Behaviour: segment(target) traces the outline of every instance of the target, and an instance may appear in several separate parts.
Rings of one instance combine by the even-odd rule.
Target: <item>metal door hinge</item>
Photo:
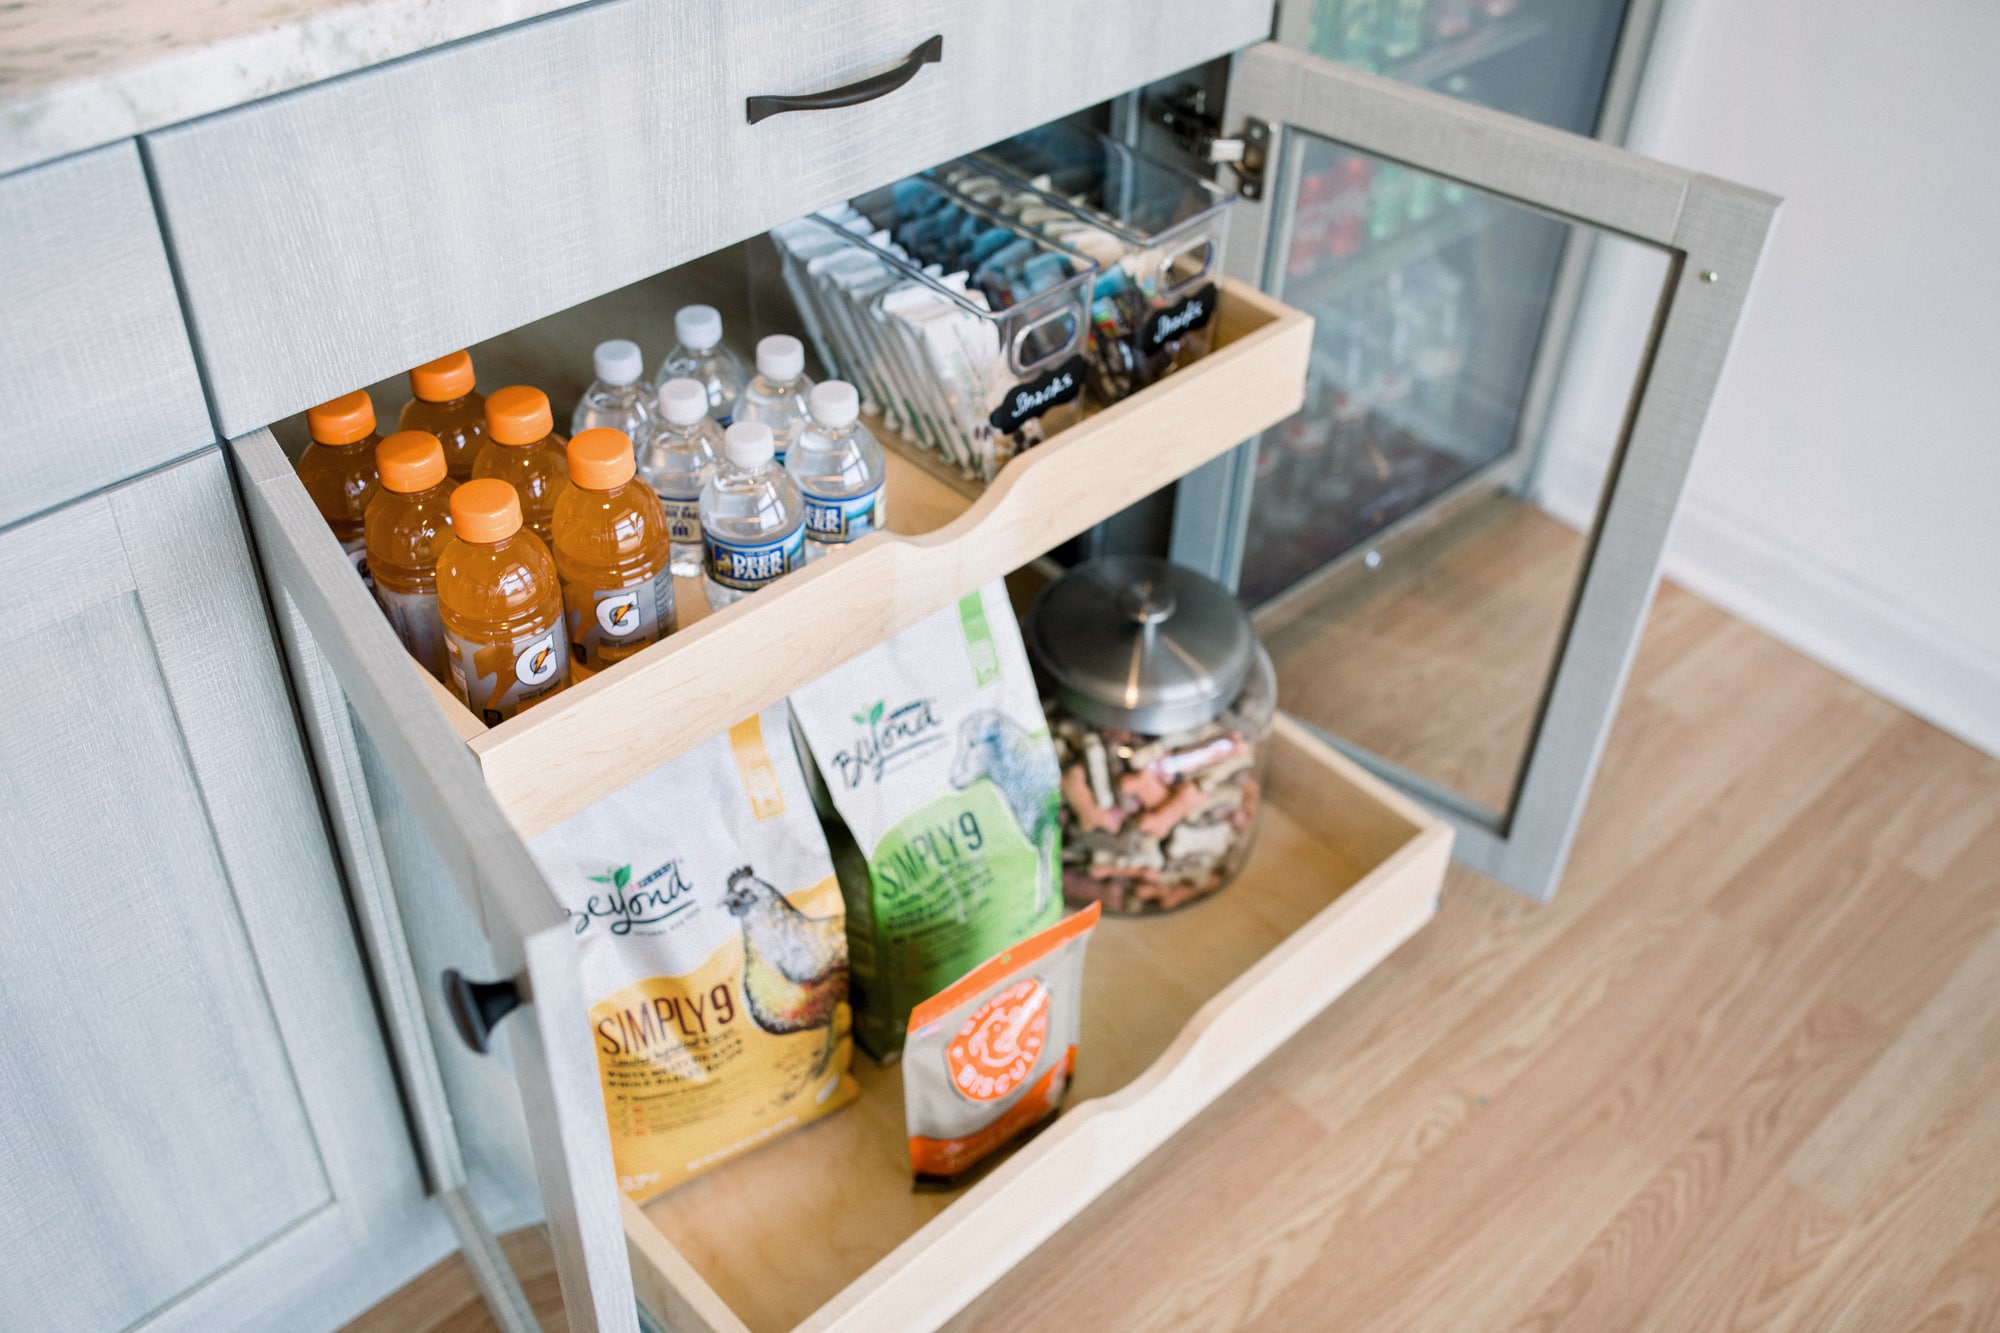
[[[1203,164],[1229,167],[1236,177],[1238,194],[1254,201],[1262,197],[1267,152],[1270,142],[1270,125],[1260,120],[1250,118],[1236,135],[1223,136],[1219,117],[1209,109],[1206,90],[1188,85],[1157,97],[1147,98],[1145,115],[1173,135],[1180,147]]]

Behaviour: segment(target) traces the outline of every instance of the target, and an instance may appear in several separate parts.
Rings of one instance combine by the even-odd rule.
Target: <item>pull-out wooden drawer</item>
[[[1251,860],[1237,881],[1211,899],[1169,916],[1102,920],[1088,948],[1082,1034],[1069,1106],[1050,1127],[975,1185],[948,1192],[915,1192],[910,1177],[900,1070],[854,1061],[863,1096],[857,1105],[689,1183],[645,1207],[623,1205],[638,1302],[658,1323],[676,1330],[917,1330],[937,1327],[1044,1241],[1425,924],[1435,912],[1453,835],[1447,827],[1281,715],[1272,742],[1268,805]]]
[[[215,443],[136,147],[128,141],[0,178],[0,234],[7,250],[0,262],[0,527]]]
[[[729,5],[606,0],[146,136],[222,430],[233,437],[347,390],[627,284],[824,205],[1243,46],[1269,31],[1268,0],[1110,0],[1080,7],[1051,0],[753,0]],[[894,69],[932,36],[942,37],[942,58],[878,101],[747,122],[746,98],[825,91]]]

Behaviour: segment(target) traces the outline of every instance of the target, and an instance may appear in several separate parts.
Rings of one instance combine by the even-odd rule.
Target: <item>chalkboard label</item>
[[[988,416],[995,430],[1008,434],[1054,407],[1077,399],[1082,389],[1086,363],[1080,355],[1069,359],[1034,379],[1009,389],[1001,403]]]
[[[1208,324],[1213,316],[1217,301],[1217,286],[1209,282],[1167,309],[1150,312],[1142,329],[1141,344],[1144,352],[1150,354]]]

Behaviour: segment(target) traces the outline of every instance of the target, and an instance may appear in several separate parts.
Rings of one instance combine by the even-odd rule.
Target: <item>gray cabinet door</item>
[[[1264,602],[1257,619],[1279,665],[1280,702],[1372,768],[1428,801],[1457,826],[1456,856],[1538,898],[1555,890],[1656,584],[1660,559],[1701,430],[1779,201],[1769,195],[1267,43],[1234,58],[1225,121],[1232,130],[1257,122],[1269,131],[1265,189],[1239,203],[1228,268],[1315,315],[1314,382],[1330,389],[1297,418],[1183,482],[1175,514],[1174,557],[1249,587],[1263,564],[1329,540],[1366,560],[1332,559],[1319,580]],[[1577,240],[1636,248],[1652,259],[1660,288],[1652,327],[1633,331],[1631,396],[1590,533],[1570,534],[1537,510],[1532,476],[1508,458],[1532,458],[1537,441],[1524,441],[1496,466],[1471,429],[1481,391],[1506,379],[1505,362],[1533,352],[1532,339],[1465,327],[1440,255],[1453,245],[1476,257],[1501,253],[1496,236],[1526,232],[1560,248]],[[1471,292],[1506,296],[1506,263],[1467,263]],[[1442,484],[1438,500],[1396,521],[1393,495]],[[1419,541],[1392,548],[1390,523]],[[1260,484],[1278,504],[1252,506]]]
[[[213,442],[213,433],[136,145],[130,140],[0,178],[0,525],[7,525],[198,450]]]
[[[452,1248],[448,1225],[424,1192],[222,455],[215,451],[0,533],[0,646],[13,669],[0,722],[0,1117],[0,1329],[318,1329],[335,1326]]]

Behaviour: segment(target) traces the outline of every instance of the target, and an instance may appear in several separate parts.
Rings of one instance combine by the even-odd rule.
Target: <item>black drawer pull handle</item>
[[[884,96],[908,83],[924,64],[941,62],[942,38],[940,34],[931,36],[912,51],[906,59],[894,68],[845,86],[819,93],[797,95],[751,96],[746,101],[747,120],[751,125],[784,112],[830,109],[858,104]]]
[[[490,1040],[493,1030],[503,1018],[524,1003],[516,981],[473,982],[456,969],[447,969],[443,975],[443,988],[447,1008],[460,1035],[470,1049],[481,1055],[491,1053]]]

